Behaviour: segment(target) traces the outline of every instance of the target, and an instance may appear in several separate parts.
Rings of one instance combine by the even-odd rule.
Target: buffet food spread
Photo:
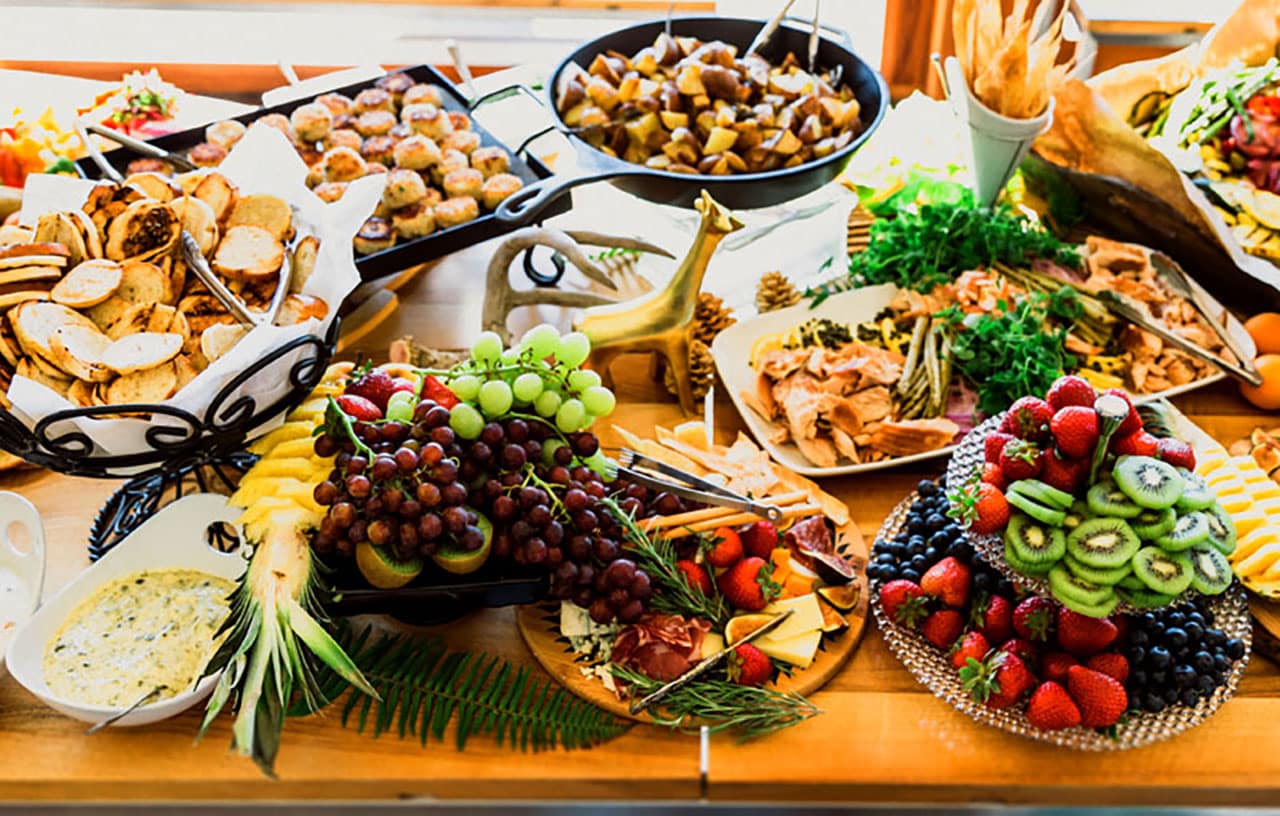
[[[971,167],[936,172],[928,155],[895,156],[894,177],[851,174],[823,191],[851,211],[847,255],[813,271],[777,258],[734,313],[702,281],[742,222],[716,198],[713,176],[769,185],[777,173],[819,168],[869,138],[889,112],[887,89],[846,45],[814,35],[808,54],[777,43],[767,23],[754,43],[707,17],[624,30],[600,51],[587,46],[554,73],[548,114],[589,149],[662,177],[685,220],[698,225],[683,256],[645,242],[643,223],[616,238],[572,229],[573,208],[552,227],[521,230],[507,199],[550,196],[541,159],[482,130],[445,77],[424,65],[161,137],[178,97],[154,75],[138,75],[82,112],[105,127],[150,139],[80,161],[82,180],[40,179],[0,229],[0,443],[7,467],[128,479],[87,530],[94,563],[44,601],[30,557],[0,538],[0,636],[10,680],[63,715],[96,724],[144,726],[201,706],[193,733],[228,723],[232,748],[272,776],[297,717],[338,710],[341,725],[432,740],[492,737],[500,747],[571,750],[603,745],[632,727],[763,740],[823,714],[823,688],[842,673],[865,638],[878,638],[918,683],[966,719],[1069,751],[1126,751],[1205,727],[1238,691],[1255,642],[1252,614],[1280,593],[1280,431],[1259,412],[1280,409],[1280,314],[1229,309],[1236,296],[1157,228],[1138,238],[1091,221],[1079,169],[1049,171],[1056,148],[1004,169],[1001,198],[987,206],[975,194],[995,173],[979,107],[1010,121],[1072,115],[1059,16],[1034,33],[1023,2],[1006,18],[993,0],[956,3],[959,61],[971,114],[915,105],[972,141]],[[1235,251],[1280,260],[1280,185],[1274,165],[1279,69],[1273,58],[1198,65],[1136,99],[1126,123],[1193,177]],[[547,322],[465,326],[465,349],[427,349],[407,338],[354,359],[335,350],[366,309],[345,303],[374,255],[385,272],[497,236],[503,263],[544,243],[592,284],[590,295],[546,279],[520,303],[568,307]],[[1253,432],[1236,439],[1195,423],[1180,395],[1233,381],[1254,410]],[[502,608],[526,659],[430,633]],[[884,471],[906,467],[915,486],[882,518],[847,500]],[[667,422],[625,409],[646,375],[672,400]],[[54,152],[69,144],[51,117],[27,138]],[[805,188],[756,194],[775,204],[821,183]],[[644,278],[648,262],[670,265],[666,275]]]

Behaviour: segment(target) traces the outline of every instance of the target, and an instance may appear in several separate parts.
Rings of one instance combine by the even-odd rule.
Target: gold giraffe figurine
[[[742,228],[743,224],[704,190],[694,206],[701,215],[698,231],[692,245],[670,282],[662,289],[632,300],[587,308],[575,323],[575,329],[587,335],[592,345],[591,362],[604,381],[611,384],[610,365],[621,354],[651,352],[664,357],[674,375],[682,408],[686,413],[693,413],[695,409],[690,379],[689,348],[697,299],[709,262],[719,243],[727,235]]]

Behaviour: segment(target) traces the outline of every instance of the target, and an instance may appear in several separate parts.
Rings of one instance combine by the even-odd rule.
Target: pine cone
[[[709,346],[720,332],[737,322],[731,310],[724,306],[722,299],[708,292],[700,292],[694,316],[692,335],[695,340]]]
[[[801,294],[783,273],[775,271],[769,272],[762,276],[757,286],[755,301],[758,312],[763,313],[769,312],[795,305],[801,300]]]
[[[714,361],[707,345],[698,339],[693,339],[689,348],[689,361],[692,392],[695,399],[703,399],[714,384],[715,378],[715,370]],[[672,368],[667,365],[664,375],[664,385],[670,394],[679,394]]]

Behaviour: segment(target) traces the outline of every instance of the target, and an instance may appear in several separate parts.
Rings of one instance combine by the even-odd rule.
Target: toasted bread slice
[[[89,215],[80,210],[72,210],[65,213],[77,229],[81,238],[84,242],[86,259],[98,259],[106,257],[103,238],[103,231],[97,226]]]
[[[188,384],[198,376],[202,369],[196,365],[194,358],[190,355],[186,354],[181,354],[174,359],[173,364],[177,381],[176,390],[180,390]]]
[[[28,302],[49,301],[49,291],[35,289],[26,289],[17,291],[4,293],[0,293],[0,310],[5,310]]]
[[[324,320],[328,312],[328,307],[324,300],[314,295],[291,294],[286,297],[281,305],[280,311],[275,322],[278,325],[285,326],[303,322],[310,319]]]
[[[81,326],[63,326],[54,331],[50,338],[50,345],[53,352],[52,361],[63,371],[80,380],[91,382],[104,382],[110,380],[115,374],[103,363],[104,355],[113,342],[95,328]]]
[[[39,244],[61,244],[67,249],[67,266],[75,266],[90,256],[78,223],[67,213],[59,212],[41,214],[38,220],[32,242]]]
[[[0,247],[0,270],[9,270],[31,266],[52,267],[62,268],[67,266],[70,252],[64,244],[51,242],[7,244]]]
[[[122,263],[122,279],[116,294],[128,302],[149,304],[162,303],[171,295],[168,275],[156,264],[143,261],[132,260]]]
[[[173,180],[182,192],[183,196],[193,196],[196,189],[203,180],[207,173],[206,171],[197,169],[192,171],[182,173],[175,176]]]
[[[10,325],[7,313],[2,313],[0,317],[0,356],[10,368],[15,369],[23,355],[23,353]]]
[[[180,302],[178,308],[185,316],[192,336],[199,335],[211,325],[223,323],[233,324],[237,322],[217,298],[210,294],[200,294],[187,295]]]
[[[57,328],[64,326],[83,326],[96,330],[96,326],[90,319],[71,309],[56,303],[35,301],[21,304],[13,309],[9,314],[9,319],[15,335],[21,347],[29,354],[40,356],[50,361],[53,356],[49,338]]]
[[[143,332],[126,336],[111,342],[102,355],[103,363],[118,374],[125,375],[154,368],[169,362],[181,351],[183,339],[180,335]]]
[[[319,239],[311,234],[301,238],[295,246],[292,257],[291,270],[290,291],[294,293],[302,292],[308,279],[314,270],[318,256],[319,246]]]
[[[0,227],[0,244],[11,245],[30,243],[34,237],[34,229],[18,225],[7,224]]]
[[[142,172],[129,175],[125,180],[125,184],[133,186],[140,190],[149,198],[161,202],[170,202],[182,195],[181,189],[165,176],[157,172]]]
[[[249,327],[241,325],[215,324],[205,329],[200,336],[200,349],[205,359],[209,362],[215,361],[225,354],[248,333]]]
[[[117,321],[113,323],[107,331],[107,336],[113,340],[142,332],[171,333],[180,335],[185,341],[189,333],[188,326],[184,316],[175,307],[164,304],[139,304],[131,304]]]
[[[212,267],[215,272],[230,279],[252,283],[270,279],[278,273],[284,261],[284,245],[269,231],[260,227],[243,225],[228,228],[212,260]]]
[[[115,199],[116,188],[114,184],[106,181],[100,181],[91,188],[82,207],[85,213],[91,215],[99,209],[111,203]]]
[[[255,226],[265,229],[283,243],[292,236],[292,211],[289,205],[284,199],[268,194],[251,194],[239,198],[227,219],[228,229],[238,226]]]
[[[184,229],[193,236],[203,255],[210,256],[217,246],[220,232],[217,219],[211,207],[203,200],[188,195],[175,201],[174,206],[178,209]]]
[[[223,223],[231,213],[238,198],[238,192],[235,186],[222,174],[215,172],[209,172],[204,174],[189,194],[203,201],[211,208],[216,220],[219,224]]]
[[[170,361],[162,364],[117,378],[106,387],[103,396],[107,404],[122,405],[163,402],[173,395],[177,388],[177,377],[174,366]]]
[[[116,294],[99,304],[88,309],[85,313],[102,332],[109,332],[110,328],[122,317],[128,308],[134,304],[120,295]]]
[[[55,377],[48,374],[25,358],[19,362],[15,374],[24,377],[49,388],[62,396],[66,396],[73,380],[64,376]]]
[[[105,259],[93,259],[83,262],[71,270],[55,284],[50,292],[50,297],[54,302],[76,309],[86,309],[102,303],[114,295],[120,287],[123,279],[123,269],[119,263]]]
[[[107,228],[106,257],[120,262],[127,259],[148,260],[170,250],[178,240],[182,227],[180,219],[171,204],[143,200],[129,204],[121,214],[111,220]]]
[[[63,270],[54,266],[23,266],[0,271],[0,286],[5,286],[13,284],[20,284],[48,282],[51,286],[62,277]]]
[[[80,407],[92,407],[95,403],[93,398],[94,388],[94,384],[86,381],[77,379],[71,383],[68,390],[67,399],[74,404]]]

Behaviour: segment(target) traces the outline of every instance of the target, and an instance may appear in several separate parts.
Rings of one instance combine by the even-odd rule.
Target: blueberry
[[[1202,673],[1212,671],[1214,664],[1213,656],[1207,651],[1202,650],[1195,652],[1192,659],[1195,670]]]
[[[1227,639],[1225,635],[1221,630],[1215,629],[1207,629],[1204,638],[1205,644],[1211,647],[1220,647],[1224,645]]]
[[[1153,713],[1161,713],[1166,707],[1166,702],[1159,694],[1151,693],[1144,696],[1143,701],[1143,708],[1147,711]]]
[[[1129,676],[1129,684],[1131,688],[1140,689],[1148,685],[1148,676],[1146,671],[1142,669],[1134,669]]]
[[[1164,646],[1156,645],[1151,648],[1149,652],[1149,662],[1152,667],[1159,669],[1165,668],[1169,665],[1171,658],[1170,652]]]
[[[894,542],[902,545],[906,545],[909,540],[909,534],[904,531],[897,534],[894,538]]]
[[[1202,626],[1206,625],[1206,620],[1204,614],[1197,610],[1187,614],[1186,618],[1188,624],[1193,623]]]
[[[1243,658],[1245,653],[1245,647],[1243,641],[1238,638],[1231,638],[1226,640],[1225,645],[1226,654],[1233,660],[1237,660]]]
[[[959,543],[957,559],[967,562],[972,562],[975,558],[975,553],[973,547],[967,541],[961,540]]]
[[[1129,643],[1133,646],[1145,646],[1149,641],[1149,636],[1147,632],[1140,630],[1133,630],[1129,636]]]
[[[1183,628],[1191,642],[1199,642],[1204,636],[1204,629],[1203,625],[1189,619]]]
[[[1151,612],[1145,612],[1137,618],[1137,622],[1140,627],[1145,630],[1151,630],[1158,623],[1156,616]]]
[[[953,544],[953,539],[944,532],[938,531],[932,533],[927,540],[928,545],[944,550]]]
[[[1196,671],[1192,666],[1185,664],[1179,664],[1173,669],[1172,676],[1174,684],[1180,688],[1191,685],[1197,679]]]
[[[914,568],[907,568],[902,570],[899,576],[900,578],[917,583],[919,582],[921,576],[921,572]]]
[[[1223,655],[1216,655],[1213,659],[1212,671],[1226,673],[1230,669],[1231,663],[1229,659]]]
[[[1175,649],[1185,646],[1188,642],[1188,633],[1183,629],[1177,626],[1174,626],[1165,630],[1165,638],[1171,647]]]
[[[945,546],[947,555],[963,562],[969,561],[970,552],[967,544],[960,540],[948,539],[948,543]],[[935,533],[930,540],[932,541],[944,535],[943,533]]]
[[[947,519],[944,515],[935,512],[929,515],[926,520],[926,525],[931,531],[936,533],[945,527],[947,523]]]
[[[1147,655],[1147,651],[1145,647],[1140,645],[1131,645],[1128,657],[1130,664],[1140,664]]]
[[[913,534],[908,540],[908,548],[914,552],[922,552],[927,545],[924,536],[919,534]]]
[[[1162,686],[1168,681],[1168,675],[1166,671],[1162,669],[1151,671],[1149,675],[1151,685]]]
[[[989,592],[993,582],[992,577],[984,573],[979,573],[973,577],[972,582],[973,589],[978,592]]]
[[[920,496],[926,498],[938,495],[940,491],[939,485],[931,480],[921,480],[918,484],[916,489]]]
[[[931,546],[927,546],[923,552],[924,557],[929,564],[934,564],[941,560],[942,554],[937,547]]]
[[[952,539],[958,539],[963,537],[963,530],[953,521],[949,520],[946,526],[940,531],[946,534]]]
[[[1168,627],[1181,627],[1186,621],[1186,615],[1182,612],[1178,611],[1174,611],[1166,614],[1165,622]]]
[[[1219,685],[1211,675],[1200,675],[1196,681],[1196,688],[1206,695],[1212,693]]]
[[[1225,684],[1227,677],[1227,672],[1223,671],[1215,671],[1210,675],[1214,683],[1215,687]]]
[[[1015,595],[1015,590],[1012,581],[1006,578],[1002,578],[999,582],[996,592],[1003,597],[1008,598],[1013,598]]]
[[[1186,706],[1195,706],[1199,700],[1200,696],[1198,689],[1192,688],[1187,688],[1182,691],[1179,696],[1179,701]]]
[[[924,520],[918,517],[909,518],[907,525],[908,530],[913,536],[925,533],[927,530]]]
[[[912,568],[922,571],[926,570],[928,565],[927,560],[923,554],[916,554],[911,557],[909,563]]]
[[[1180,695],[1176,689],[1169,688],[1164,691],[1162,695],[1167,704],[1172,705],[1177,703]]]
[[[876,555],[875,563],[884,564],[893,564],[896,560],[894,556],[890,553],[885,552],[881,552]]]

